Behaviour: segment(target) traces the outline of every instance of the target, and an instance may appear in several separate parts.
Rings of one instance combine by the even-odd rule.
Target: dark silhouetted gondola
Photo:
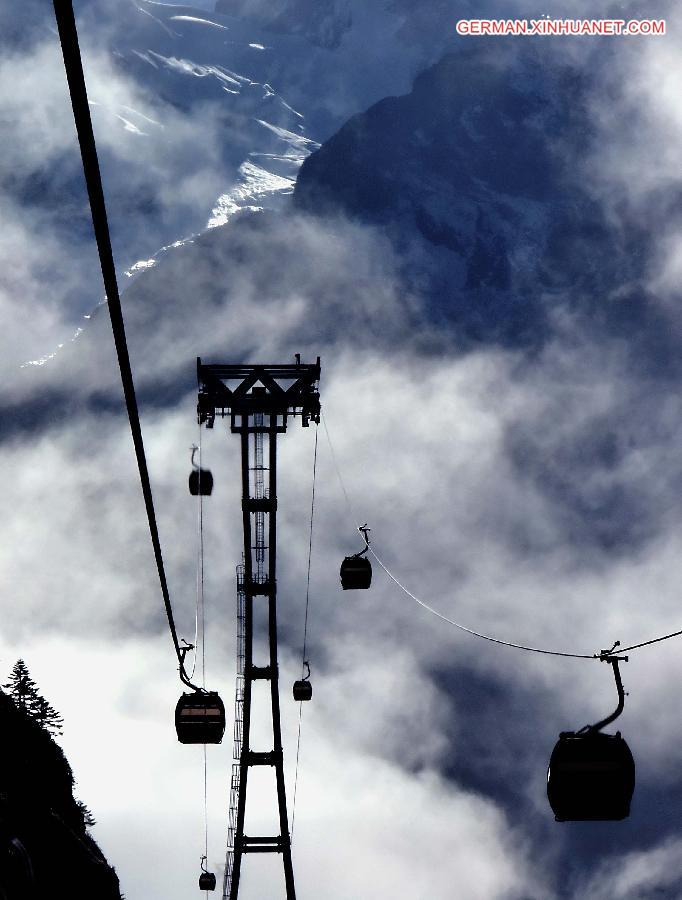
[[[201,864],[202,871],[199,878],[199,888],[203,891],[211,891],[215,890],[216,884],[216,875],[206,870],[206,857],[202,855]]]
[[[203,469],[196,465],[194,461],[195,454],[198,448],[195,446],[192,447],[192,463],[193,469],[189,477],[189,491],[192,496],[210,496],[213,489],[213,477],[211,471],[207,469]]]
[[[213,477],[210,470],[200,469],[196,469],[191,472],[189,478],[189,486],[190,494],[194,496],[210,496],[213,488]]]
[[[628,817],[635,784],[635,762],[627,744],[620,734],[604,734],[600,730],[619,716],[624,708],[624,692],[618,666],[619,662],[628,658],[612,656],[612,651],[602,651],[601,659],[612,665],[619,698],[618,707],[612,715],[592,726],[587,726],[579,731],[561,733],[550,760],[547,778],[547,791],[549,802],[557,821],[617,821]]]
[[[341,583],[344,590],[359,589],[367,589],[371,586],[372,572],[371,563],[367,558],[357,555],[353,556],[345,557],[341,565],[340,572]]]
[[[312,697],[312,685],[310,681],[310,667],[308,662],[304,660],[304,664],[307,668],[307,673],[302,680],[295,681],[293,687],[293,696],[295,701],[309,701]]]
[[[367,535],[370,529],[366,525],[359,528],[358,530],[363,533],[366,545],[364,549],[358,553],[352,556],[345,557],[341,564],[340,571],[341,585],[344,590],[367,589],[371,586],[372,572],[371,562],[364,555],[369,550],[369,541]]]
[[[216,744],[221,742],[225,728],[225,711],[223,702],[217,692],[197,691],[190,694],[183,693],[176,706],[175,719],[176,730],[179,742],[186,744]]]

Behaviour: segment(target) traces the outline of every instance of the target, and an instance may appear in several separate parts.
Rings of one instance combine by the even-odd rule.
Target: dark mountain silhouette
[[[655,312],[643,286],[653,233],[640,222],[623,222],[616,228],[590,189],[590,154],[598,151],[598,139],[588,108],[603,61],[578,69],[529,41],[520,48],[493,40],[466,43],[418,76],[409,95],[385,98],[352,118],[303,163],[294,192],[295,207],[315,215],[343,215],[383,229],[403,257],[406,281],[427,297],[432,317],[454,327],[460,340],[532,347],[541,344],[549,334],[558,308],[567,308],[607,334],[619,334],[640,345],[639,358],[672,360],[675,355],[668,327]]]
[[[91,814],[73,795],[74,777],[63,752],[44,728],[19,707],[4,693],[0,691],[0,724],[4,738],[0,746],[0,900],[31,900],[56,894],[75,900],[121,900],[117,875],[85,827],[92,822]]]

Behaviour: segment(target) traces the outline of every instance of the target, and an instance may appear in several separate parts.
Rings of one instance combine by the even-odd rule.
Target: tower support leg
[[[276,567],[277,417],[257,413],[251,417],[243,415],[241,429],[243,534],[244,538],[244,674],[242,741],[239,763],[240,774],[231,873],[226,877],[224,900],[237,900],[244,852],[277,852],[282,854],[286,900],[296,900],[284,778],[279,695],[276,586]],[[279,836],[245,835],[244,829],[249,768],[262,764],[272,765],[275,771],[278,810]],[[252,699],[252,684],[255,679],[268,679],[270,683],[273,741],[272,751],[253,752],[250,741],[250,722]],[[268,622],[268,665],[254,664],[254,603],[267,602]],[[268,445],[267,467],[265,463],[263,443],[266,436]]]

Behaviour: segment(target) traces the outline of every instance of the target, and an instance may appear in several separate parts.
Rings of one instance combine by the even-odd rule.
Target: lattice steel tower
[[[316,387],[320,376],[320,359],[313,365],[302,365],[297,354],[295,365],[204,365],[197,359],[199,388],[198,405],[198,422],[212,428],[216,417],[229,416],[231,432],[241,436],[242,509],[244,545],[243,565],[237,568],[238,612],[238,650],[234,737],[234,759],[231,781],[227,854],[223,893],[224,900],[237,900],[243,853],[282,853],[287,900],[296,900],[283,768],[278,679],[276,585],[277,435],[286,432],[288,416],[301,416],[303,426],[307,427],[310,421],[319,422],[320,402]],[[244,830],[248,773],[251,766],[273,766],[275,771],[279,821],[279,835],[245,835]],[[271,750],[252,751],[250,744],[252,685],[255,680],[269,680],[272,715],[273,745]],[[254,604],[267,603],[268,659],[254,663]]]

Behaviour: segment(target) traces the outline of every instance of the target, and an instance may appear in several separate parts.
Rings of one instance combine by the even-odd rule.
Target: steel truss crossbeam
[[[251,432],[260,429],[269,432],[273,425],[266,426],[244,423],[244,419],[260,414],[276,419],[276,431],[283,434],[286,430],[288,416],[301,416],[303,426],[307,427],[310,420],[319,422],[320,404],[316,385],[320,377],[320,357],[314,365],[301,364],[298,355],[295,365],[255,365],[251,366],[231,365],[205,365],[197,358],[197,372],[200,387],[198,401],[198,415],[200,424],[206,423],[208,428],[213,428],[216,416],[230,416],[232,433],[241,433],[246,426]],[[237,386],[231,386],[237,380]]]
[[[243,564],[238,573],[239,610],[239,637],[237,707],[235,722],[235,755],[238,759],[233,771],[231,796],[237,808],[230,810],[228,853],[223,892],[224,900],[237,900],[243,854],[276,852],[282,855],[287,900],[296,900],[284,778],[279,699],[276,588],[277,435],[286,432],[288,416],[301,416],[303,426],[319,421],[320,405],[317,383],[320,376],[320,359],[313,365],[301,365],[299,356],[294,366],[260,365],[249,366],[205,365],[197,360],[199,386],[198,421],[212,428],[216,417],[230,417],[230,430],[241,437],[242,511],[244,545]],[[244,829],[248,776],[251,766],[272,766],[275,772],[280,834],[273,836],[244,835]],[[250,745],[252,686],[255,680],[269,680],[273,731],[273,750],[253,751]],[[266,665],[254,663],[254,604],[267,604],[268,632],[268,658]]]

